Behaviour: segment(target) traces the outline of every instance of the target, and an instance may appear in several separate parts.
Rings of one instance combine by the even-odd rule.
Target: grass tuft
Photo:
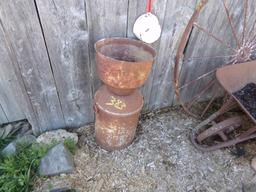
[[[35,143],[28,147],[24,142],[23,144],[18,144],[17,148],[17,152],[15,155],[3,157],[0,161],[0,192],[27,192],[31,190],[41,158],[45,155],[50,147],[45,145]]]
[[[37,175],[37,171],[40,163],[41,158],[45,156],[49,149],[56,145],[58,143],[54,142],[50,145],[35,143],[29,146],[27,143],[23,143],[17,144],[17,154],[10,156],[4,156],[0,154],[0,192],[28,192],[32,190],[35,179]],[[67,149],[73,154],[75,153],[76,149],[76,145],[74,139],[65,139],[64,144]],[[10,140],[5,140],[1,139],[0,142],[0,152]]]
[[[77,147],[75,141],[73,139],[69,138],[68,138],[64,140],[64,144],[67,149],[74,155],[76,151]]]

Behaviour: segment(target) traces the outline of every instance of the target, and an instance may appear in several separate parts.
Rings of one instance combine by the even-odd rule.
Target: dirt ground
[[[153,113],[146,116],[141,120],[137,135],[133,143],[128,147],[120,151],[108,152],[99,148],[95,143],[93,126],[84,127],[76,130],[79,135],[79,148],[76,153],[75,157],[76,171],[72,174],[65,174],[38,181],[37,188],[35,191],[46,191],[53,186],[65,187],[66,186],[75,188],[83,192],[141,192],[209,192],[256,192],[256,173],[250,166],[250,160],[256,153],[256,146],[254,141],[239,146],[239,148],[231,148],[208,153],[204,153],[200,152],[192,146],[188,138],[190,132],[197,123],[195,120],[185,115],[177,109],[169,109],[165,111],[157,114]]]

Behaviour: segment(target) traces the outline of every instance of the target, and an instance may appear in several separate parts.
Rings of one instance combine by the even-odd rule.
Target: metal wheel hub
[[[251,55],[253,50],[251,50],[253,49],[247,46],[243,46],[241,47],[237,50],[237,52],[235,58],[236,58],[236,62],[237,60],[239,64],[239,62],[244,62],[250,60]]]

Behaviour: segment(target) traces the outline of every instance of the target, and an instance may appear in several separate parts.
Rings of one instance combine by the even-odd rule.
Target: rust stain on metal
[[[198,4],[196,8],[197,11],[200,11],[208,1],[209,0],[201,0]]]
[[[234,103],[238,104],[243,111],[250,117],[252,121],[256,124],[256,120],[237,98],[233,96],[233,93],[241,89],[249,83],[256,83],[256,61],[251,61],[243,63],[234,65],[230,65],[217,69],[216,76],[219,82],[222,86],[230,95],[230,96],[226,103],[224,103],[220,110],[213,114],[207,119],[198,125],[195,129],[200,129],[208,124],[219,116],[228,111],[234,107]],[[248,140],[256,138],[256,127],[249,128],[248,130],[232,139],[229,139],[227,134],[228,134],[241,126],[242,121],[241,117],[232,117],[216,124],[212,126],[198,135],[197,136],[191,135],[191,140],[197,149],[207,152],[208,151],[213,151],[224,147],[228,147]],[[201,145],[204,140],[215,135],[219,135],[223,142],[210,146],[205,145]]]
[[[248,0],[244,1],[244,20],[243,25],[242,40],[240,41],[235,31],[230,13],[225,1],[222,2],[225,10],[226,15],[234,37],[236,41],[237,47],[235,48],[232,47],[224,41],[203,27],[199,25],[196,21],[203,7],[207,4],[208,0],[201,0],[197,6],[184,31],[181,40],[179,44],[175,61],[174,72],[173,76],[174,76],[173,82],[177,98],[180,102],[186,112],[192,116],[197,117],[191,109],[197,98],[199,98],[205,93],[217,82],[214,75],[216,71],[217,80],[229,95],[228,99],[218,111],[214,113],[207,119],[200,123],[195,129],[198,130],[209,125],[212,121],[215,124],[197,136],[192,135],[191,138],[193,144],[199,149],[203,151],[212,151],[223,147],[227,147],[256,137],[256,127],[251,128],[242,134],[233,139],[229,139],[227,135],[236,128],[240,127],[242,121],[240,117],[236,117],[230,118],[216,124],[214,120],[221,115],[233,108],[238,104],[243,110],[252,120],[256,125],[256,120],[237,98],[232,95],[236,91],[240,91],[242,88],[250,83],[256,83],[256,61],[253,61],[253,52],[255,48],[255,39],[250,32],[248,35],[252,37],[245,38],[247,31],[246,29],[247,21]],[[216,68],[208,72],[197,77],[197,78],[185,83],[185,85],[180,85],[180,71],[185,49],[193,27],[195,27],[209,37],[215,40],[233,52],[233,55],[230,55],[231,59],[229,62],[221,64],[223,65],[229,65],[220,69]],[[213,78],[197,93],[196,97],[192,97],[191,101],[183,101],[181,97],[181,89],[187,87],[193,83],[197,82],[205,77]],[[211,146],[201,145],[204,140],[215,135],[219,135],[223,142]],[[215,99],[211,99],[204,110],[202,111],[204,115]],[[216,59],[221,56],[215,56]],[[207,57],[211,59],[215,57]]]
[[[231,65],[217,69],[216,76],[218,80],[222,86],[235,100],[243,110],[251,119],[256,125],[256,119],[253,118],[250,113],[246,110],[241,102],[233,96],[233,93],[239,90],[249,83],[256,83],[256,60],[235,65]]]
[[[97,72],[100,78],[107,86],[111,91],[119,95],[127,95],[133,92],[137,88],[143,85],[150,73],[155,56],[157,52],[150,46],[140,41],[124,38],[111,38],[107,39],[103,39],[95,43],[96,57],[96,62]]]
[[[181,75],[181,68],[183,68],[182,74],[189,74],[185,71],[186,67],[189,63],[188,61],[192,61],[196,62],[196,60],[203,61],[203,59],[225,58],[229,60],[225,62],[221,66],[242,63],[255,59],[253,55],[255,48],[255,39],[251,31],[249,34],[247,19],[248,21],[248,0],[244,1],[244,7],[243,12],[244,12],[242,37],[241,41],[238,37],[239,32],[236,32],[234,25],[233,19],[229,7],[225,1],[222,1],[223,6],[231,31],[236,43],[236,47],[230,44],[207,29],[199,24],[201,22],[196,22],[200,13],[204,7],[208,2],[208,0],[200,0],[183,33],[179,44],[175,61],[174,72],[174,77],[173,82],[175,89],[175,93],[179,101],[186,112],[191,115],[195,117],[203,117],[206,113],[212,104],[215,99],[209,99],[209,102],[203,110],[199,110],[203,112],[199,116],[196,112],[198,110],[194,110],[192,106],[197,106],[200,100],[199,98],[207,98],[207,93],[219,84],[216,83],[212,84],[211,79],[217,83],[215,76],[213,75],[217,69],[217,65],[209,71],[205,71],[205,73],[192,78],[188,82],[186,78],[185,84],[181,84],[184,79]],[[229,55],[225,55],[207,56],[208,57],[201,56],[186,58],[183,60],[185,48],[187,44],[192,31],[193,27],[195,27],[197,31],[205,35],[219,43],[224,47],[233,52]],[[186,95],[186,93],[191,91],[192,92],[194,91],[196,97],[192,97],[190,101]],[[191,90],[195,87],[199,88],[204,87],[206,91],[197,90]],[[193,31],[193,35],[198,32]],[[248,33],[248,37],[244,38],[247,34]],[[207,80],[203,83],[202,83],[204,79]]]
[[[175,89],[175,93],[177,97],[177,99],[180,103],[185,111],[192,116],[197,117],[192,113],[191,113],[189,109],[186,107],[185,103],[181,101],[180,94],[179,86],[180,84],[180,79],[179,77],[182,60],[184,55],[184,51],[189,39],[189,37],[193,28],[193,26],[199,15],[203,7],[207,4],[208,0],[201,0],[197,6],[188,23],[182,35],[180,42],[178,46],[177,53],[175,59],[175,63],[173,73],[173,85]]]
[[[143,98],[138,90],[134,91],[131,95],[121,96],[115,95],[108,90],[106,86],[102,86],[96,93],[94,98],[95,106],[96,119],[95,124],[95,128],[96,142],[103,148],[110,151],[123,148],[129,145],[133,140],[135,135],[140,113],[143,105]]]

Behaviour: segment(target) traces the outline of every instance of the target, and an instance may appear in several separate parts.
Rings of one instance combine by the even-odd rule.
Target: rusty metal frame
[[[195,117],[195,115],[189,111],[185,105],[181,100],[180,98],[179,85],[179,76],[180,62],[184,55],[184,51],[189,39],[189,37],[193,28],[194,23],[198,17],[200,12],[205,5],[207,4],[208,0],[201,0],[199,4],[198,4],[185,29],[183,33],[177,50],[177,54],[175,58],[174,73],[173,77],[173,81],[175,89],[175,93],[177,97],[177,99],[180,103],[186,112],[191,115]]]
[[[214,39],[226,47],[234,52],[234,55],[230,55],[226,57],[233,57],[228,64],[232,64],[243,63],[251,60],[251,52],[256,50],[256,35],[250,38],[252,31],[249,31],[249,37],[246,37],[247,14],[248,4],[248,0],[244,0],[244,7],[245,9],[244,14],[243,29],[241,43],[238,38],[235,31],[228,8],[226,4],[225,0],[222,1],[228,21],[237,44],[237,48],[233,48],[228,44],[227,44],[216,36],[205,29],[198,24],[196,22],[201,10],[208,2],[208,0],[201,0],[197,6],[188,23],[182,35],[181,40],[178,47],[173,73],[173,82],[177,99],[180,103],[185,111],[192,116],[197,117],[196,115],[189,110],[190,106],[193,105],[194,97],[188,106],[182,101],[181,96],[180,89],[185,87],[198,80],[216,72],[217,69],[211,71],[207,73],[202,75],[180,87],[180,75],[182,67],[182,61],[184,56],[184,52],[188,42],[192,30],[194,26],[200,31],[207,33],[210,37]],[[216,150],[221,148],[231,146],[236,144],[256,137],[256,125],[233,139],[229,140],[226,134],[228,134],[241,126],[242,118],[240,117],[233,117],[220,122],[212,126],[198,135],[192,134],[190,136],[191,141],[197,149],[205,152],[210,151]],[[247,115],[251,117],[245,109],[236,99],[229,95],[227,100],[218,111],[214,113],[209,117],[196,126],[195,130],[199,130],[215,120],[218,117],[228,111],[238,106],[237,103],[244,110]],[[212,146],[206,146],[202,144],[204,140],[215,135],[219,135],[223,142],[217,144]],[[204,92],[208,90],[208,88],[215,84],[211,81],[206,84],[206,87],[202,91]],[[203,111],[205,113],[215,98],[212,98]],[[253,29],[255,28],[256,20],[253,25]],[[232,94],[226,88],[225,90]],[[256,119],[253,119],[255,124]],[[214,57],[220,57],[219,55]]]
[[[251,82],[256,83],[255,73],[256,67],[256,61],[247,62],[235,65],[231,65],[218,69],[216,75],[219,82],[225,90],[229,95],[229,97],[227,100],[217,112],[213,113],[210,117],[199,124],[194,130],[199,130],[207,126],[210,122],[214,122],[216,118],[230,110],[238,106],[243,110],[248,117],[250,117],[253,123],[256,124],[256,120],[237,98],[235,97],[233,93],[241,89],[245,85]],[[198,149],[205,152],[216,150],[221,148],[226,147],[232,146],[238,143],[251,139],[256,138],[256,126],[254,126],[238,136],[233,139],[229,139],[228,136],[231,132],[238,128],[242,125],[242,118],[238,116],[238,117],[229,118],[218,123],[213,125],[201,133],[197,135],[191,134],[190,138],[193,145]],[[219,135],[222,140],[222,142],[211,146],[203,145],[203,141],[208,138],[217,135]],[[241,76],[238,79],[238,73]]]

